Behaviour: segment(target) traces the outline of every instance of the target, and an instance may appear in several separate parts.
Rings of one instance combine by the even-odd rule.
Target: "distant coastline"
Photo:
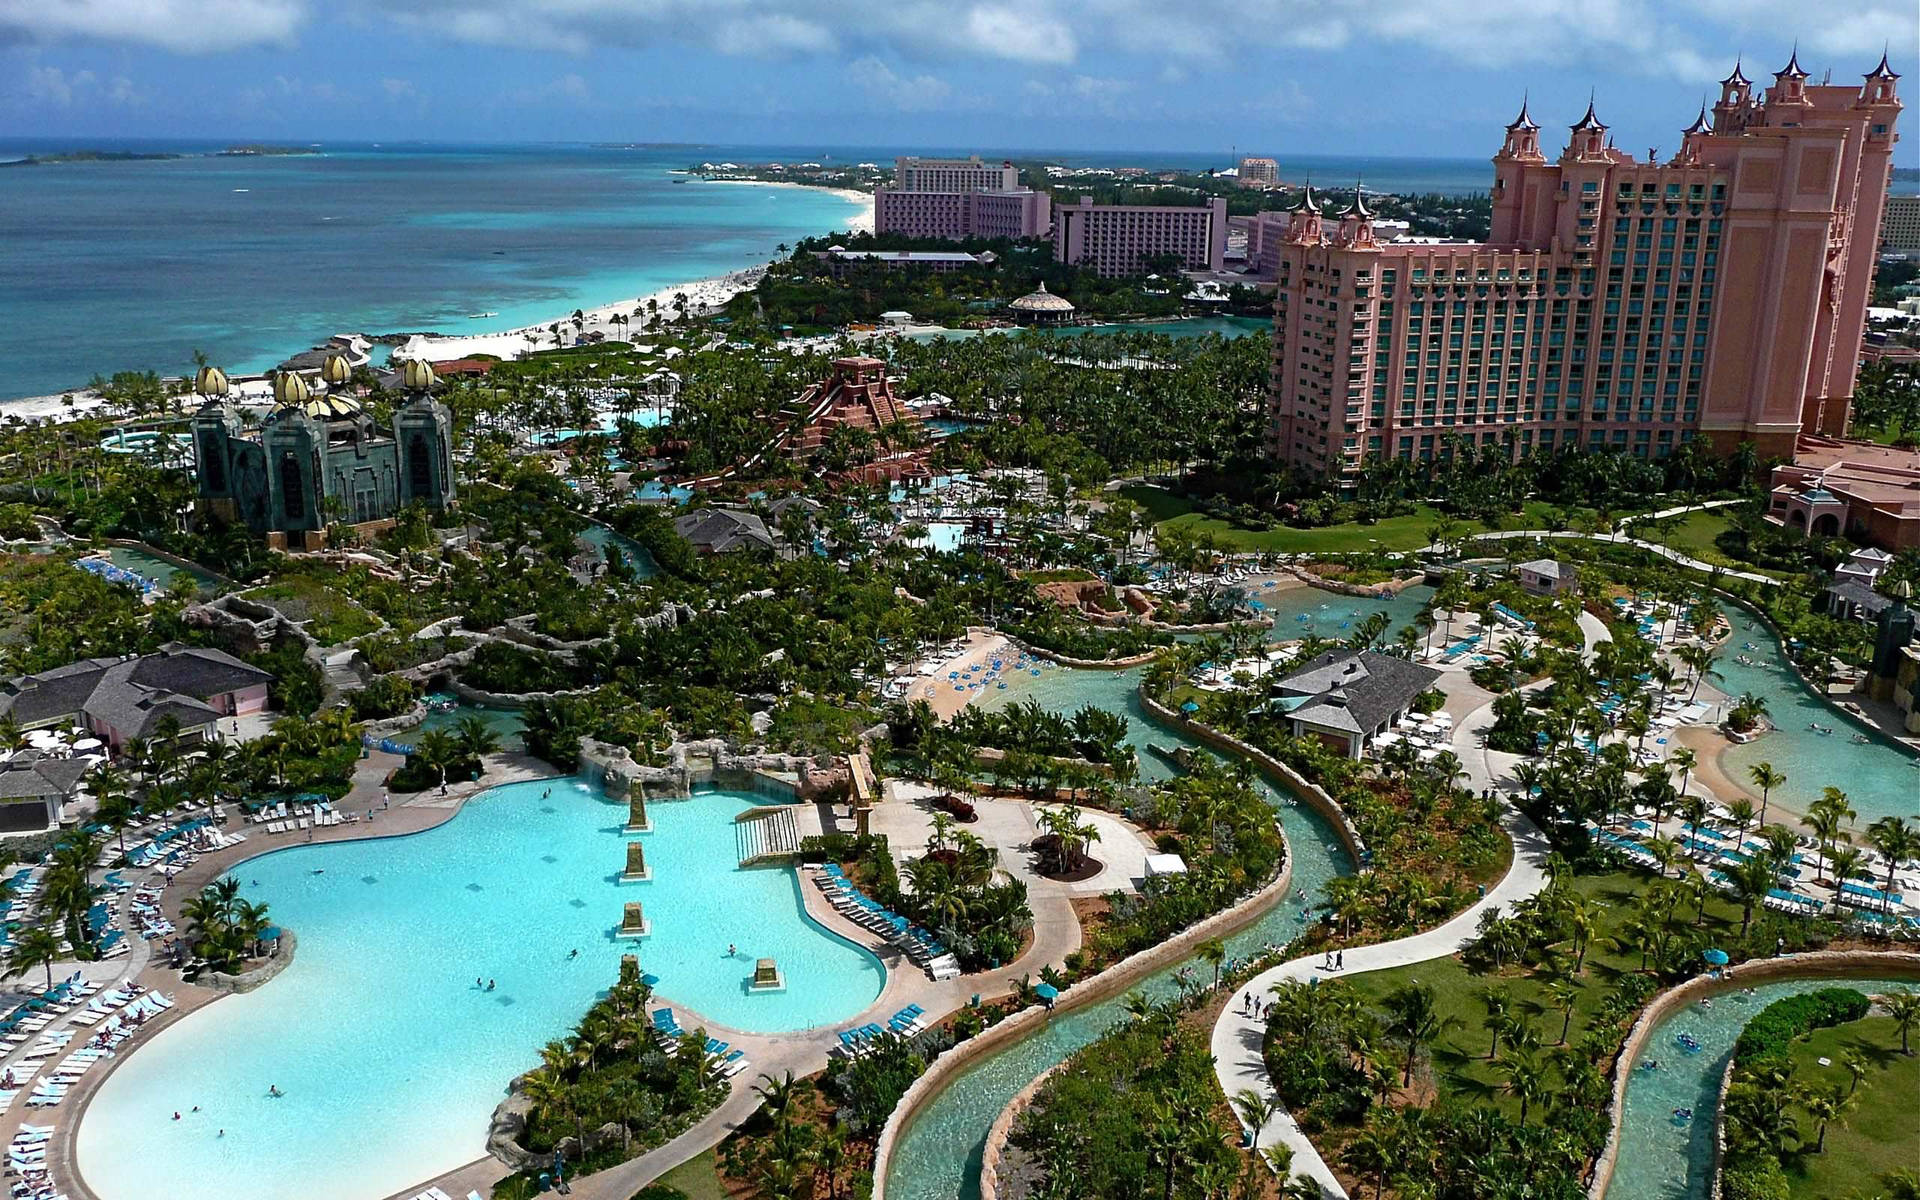
[[[203,153],[122,151],[94,149],[80,149],[50,154],[30,154],[22,158],[0,161],[0,167],[11,167],[97,163],[169,161],[197,158],[244,157],[283,157],[312,155],[320,153],[315,148],[259,145],[241,145]]]

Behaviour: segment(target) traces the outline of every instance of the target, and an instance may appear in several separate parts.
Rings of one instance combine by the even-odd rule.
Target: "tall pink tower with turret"
[[[1759,96],[1737,64],[1664,161],[1620,151],[1591,99],[1554,158],[1525,102],[1495,155],[1490,236],[1485,244],[1376,241],[1363,203],[1328,237],[1310,191],[1290,220],[1279,259],[1268,445],[1274,454],[1303,469],[1348,478],[1368,457],[1435,458],[1466,444],[1512,452],[1578,446],[1659,458],[1703,434],[1722,455],[1749,441],[1762,457],[1791,457],[1800,435],[1845,433],[1901,105],[1886,58],[1857,87],[1810,83],[1795,54]]]

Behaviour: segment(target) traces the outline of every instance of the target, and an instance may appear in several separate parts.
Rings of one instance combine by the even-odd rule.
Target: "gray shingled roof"
[[[774,541],[765,524],[757,515],[744,511],[725,509],[704,509],[691,512],[674,520],[675,531],[692,544],[715,553],[721,553],[750,546],[773,548]]]
[[[130,680],[137,684],[202,699],[270,682],[270,674],[220,650],[169,643],[157,652],[140,658]]]
[[[1312,697],[1288,715],[1299,720],[1356,733],[1372,730],[1409,705],[1415,696],[1430,689],[1440,676],[1440,672],[1392,655],[1371,651],[1334,650],[1325,652],[1276,681],[1275,690],[1286,695]]]
[[[1875,591],[1864,583],[1851,579],[1828,586],[1826,590],[1832,597],[1859,607],[1869,616],[1877,616],[1894,603],[1893,598]]]
[[[1544,558],[1519,564],[1515,569],[1532,572],[1544,578],[1557,579],[1574,577],[1574,568],[1551,559]]]
[[[0,799],[43,798],[49,796],[65,797],[72,793],[87,770],[87,763],[81,760],[29,757],[30,752],[23,752],[12,761],[0,767]]]
[[[0,714],[7,714],[24,727],[81,714],[108,725],[125,737],[149,737],[162,717],[172,714],[186,730],[217,720],[219,713],[203,702],[206,698],[269,682],[273,676],[221,651],[169,643],[156,653],[138,658],[95,658],[8,681],[0,690]]]

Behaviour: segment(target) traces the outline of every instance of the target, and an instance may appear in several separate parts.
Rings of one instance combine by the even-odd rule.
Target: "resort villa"
[[[23,731],[66,724],[83,726],[115,752],[132,739],[152,740],[170,717],[181,741],[202,741],[214,735],[219,719],[261,712],[266,707],[270,675],[222,651],[173,643],[145,656],[96,658],[9,680],[0,687],[0,716],[10,717]]]
[[[1538,559],[1519,564],[1515,568],[1515,573],[1521,585],[1530,591],[1542,595],[1554,595],[1578,590],[1578,571],[1570,564],[1564,564],[1551,559]]]
[[[40,833],[59,827],[64,817],[64,805],[79,794],[82,779],[93,764],[83,758],[62,757],[28,749],[15,752],[0,767],[0,838]]]
[[[1409,713],[1416,697],[1432,688],[1442,672],[1380,652],[1331,650],[1322,654],[1273,683],[1274,703],[1282,708],[1293,737],[1314,737],[1350,758],[1359,759],[1368,743]]]

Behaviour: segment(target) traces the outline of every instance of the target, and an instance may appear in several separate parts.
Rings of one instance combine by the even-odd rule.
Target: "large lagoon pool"
[[[1734,699],[1749,692],[1764,698],[1774,730],[1746,744],[1728,747],[1722,765],[1733,782],[1760,797],[1748,779],[1751,766],[1767,761],[1786,776],[1788,782],[1769,799],[1802,814],[1829,784],[1845,791],[1858,816],[1849,831],[1857,838],[1874,821],[1891,815],[1913,819],[1920,806],[1920,758],[1822,699],[1795,672],[1770,628],[1751,611],[1737,604],[1724,608],[1733,630],[1713,665],[1721,678],[1709,682]],[[1737,661],[1744,653],[1753,666]],[[1813,724],[1833,731],[1821,734]]]
[[[192,1196],[209,1200],[377,1199],[483,1155],[487,1120],[512,1077],[537,1065],[540,1046],[563,1035],[617,976],[621,955],[636,948],[661,1000],[729,1027],[760,1032],[793,1031],[847,1020],[878,999],[885,971],[873,955],[817,926],[800,908],[797,876],[786,868],[738,869],[733,817],[756,799],[723,791],[648,806],[655,831],[643,835],[652,881],[622,885],[625,805],[606,802],[581,782],[565,779],[505,785],[473,798],[451,822],[411,837],[291,847],[236,867],[247,897],[269,903],[273,918],[300,937],[295,961],[269,985],[193,1013],[132,1054],[104,1084],[79,1127],[77,1155],[87,1185],[104,1200]],[[614,939],[624,901],[642,900],[653,934],[637,944]],[[747,994],[755,958],[774,957],[787,980],[784,993]],[[498,981],[491,993],[475,986],[477,977]]]

